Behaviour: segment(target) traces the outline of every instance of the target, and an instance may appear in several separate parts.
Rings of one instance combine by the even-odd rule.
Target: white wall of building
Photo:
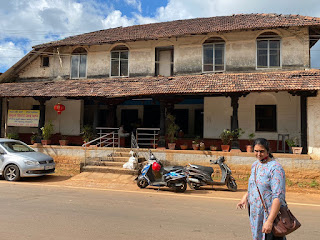
[[[80,135],[82,101],[80,100],[67,100],[64,98],[53,98],[45,103],[46,109],[45,118],[46,122],[51,121],[54,126],[54,133],[59,133],[59,132],[63,135]],[[31,98],[9,98],[9,109],[18,110],[28,110],[32,109],[33,105],[39,105],[39,102]],[[38,128],[25,127],[8,127],[8,132],[19,133],[36,133]],[[59,116],[54,109],[54,104],[60,103],[64,105],[66,109]]]
[[[307,100],[307,126],[308,124],[307,131],[308,151],[309,155],[310,153],[315,158],[320,159],[320,134],[319,136],[320,130],[320,106],[319,101],[320,103],[320,98],[319,93],[317,97],[308,97]]]
[[[262,137],[271,140],[277,140],[279,134],[289,134],[290,137],[298,137],[300,140],[300,97],[293,96],[286,92],[271,92],[269,93],[251,93],[245,97],[241,97],[239,101],[238,117],[239,127],[243,129],[245,132],[241,139],[248,139],[248,134],[255,133],[255,138]],[[206,97],[204,100],[204,138],[219,138],[219,136],[224,129],[230,129],[232,112],[231,101],[231,97]],[[255,105],[276,105],[277,113],[277,132],[255,132]],[[319,109],[319,115],[320,113],[320,107]]]

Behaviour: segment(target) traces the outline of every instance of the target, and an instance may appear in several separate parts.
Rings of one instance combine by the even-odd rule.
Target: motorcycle
[[[187,179],[189,184],[190,188],[194,189],[198,189],[202,186],[209,185],[227,185],[228,189],[232,191],[237,191],[237,186],[236,181],[232,176],[231,169],[224,163],[225,161],[224,156],[220,157],[216,160],[215,161],[211,160],[210,161],[211,164],[217,164],[220,166],[221,172],[221,180],[219,181],[215,181],[212,179],[212,175],[214,171],[212,167],[208,167],[199,165],[188,164],[190,165],[186,167],[186,173],[188,177]]]
[[[140,188],[145,188],[149,185],[159,187],[168,187],[172,189],[177,192],[185,192],[187,187],[187,177],[183,170],[185,168],[181,166],[172,166],[164,167],[160,160],[156,159],[152,153],[147,164],[145,165],[137,179],[137,186]]]

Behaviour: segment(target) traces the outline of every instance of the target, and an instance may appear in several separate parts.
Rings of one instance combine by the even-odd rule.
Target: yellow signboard
[[[33,127],[38,127],[39,122],[40,110],[10,110],[9,108],[8,113],[8,118],[7,125],[10,126],[14,126]]]

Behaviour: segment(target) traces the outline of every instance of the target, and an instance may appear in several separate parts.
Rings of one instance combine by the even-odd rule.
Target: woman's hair
[[[267,140],[264,138],[257,138],[254,142],[253,148],[256,145],[260,145],[264,147],[266,149],[268,154],[270,158],[273,158],[273,156],[271,152],[270,151],[270,145],[268,141],[269,140]]]

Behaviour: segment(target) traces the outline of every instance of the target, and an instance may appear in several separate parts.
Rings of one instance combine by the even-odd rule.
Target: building
[[[55,131],[65,135],[79,135],[81,126],[89,124],[95,127],[113,127],[123,125],[130,131],[137,123],[145,127],[160,127],[164,136],[165,116],[167,112],[172,112],[176,117],[176,121],[187,137],[199,135],[206,139],[218,139],[221,132],[227,128],[235,129],[240,127],[246,132],[240,139],[246,140],[249,133],[255,133],[256,137],[264,137],[273,141],[277,140],[279,134],[287,134],[298,139],[300,143],[309,153],[320,154],[318,131],[320,108],[318,92],[320,88],[320,70],[310,69],[310,49],[320,38],[320,18],[316,18],[296,15],[256,14],[242,14],[238,15],[192,19],[108,29],[74,36],[61,40],[34,46],[33,50],[0,76],[0,96],[2,100],[2,135],[5,130],[28,134],[36,130],[29,127],[5,127],[6,109],[40,109],[40,126],[50,119],[55,127]],[[59,117],[52,108],[58,102],[66,105],[66,110]]]

